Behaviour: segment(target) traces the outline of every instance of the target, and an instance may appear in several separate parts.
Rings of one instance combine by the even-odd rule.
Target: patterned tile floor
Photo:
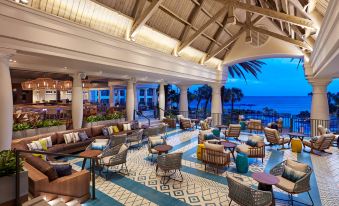
[[[323,205],[327,206],[339,205],[339,167],[338,163],[339,157],[339,152],[337,148],[332,148],[333,155],[325,155],[321,157],[304,152],[299,154],[292,153],[290,149],[277,151],[275,148],[266,147],[266,156],[263,164],[260,160],[250,159],[249,173],[241,174],[236,173],[235,164],[233,161],[228,169],[219,170],[218,174],[209,168],[205,173],[204,166],[200,161],[196,159],[196,151],[198,130],[190,131],[173,130],[168,134],[167,142],[174,147],[170,152],[183,152],[182,171],[184,181],[180,183],[172,180],[166,185],[160,184],[160,177],[155,174],[155,166],[150,160],[148,156],[148,151],[145,144],[140,150],[134,149],[129,149],[127,165],[129,170],[129,175],[125,175],[120,173],[112,172],[109,180],[107,181],[102,177],[97,174],[96,181],[96,191],[97,199],[88,201],[83,205],[190,205],[229,205],[228,190],[227,182],[225,176],[232,175],[241,178],[245,184],[255,187],[257,184],[251,177],[251,173],[259,171],[268,171],[278,163],[287,158],[305,162],[313,167],[314,171],[311,180],[312,189],[311,194],[316,205]],[[275,197],[286,199],[287,194],[274,187]],[[74,169],[80,170],[82,159],[71,159]],[[305,193],[300,195],[296,195],[296,199],[310,204],[310,201]],[[287,205],[287,202],[277,201],[276,205]],[[243,133],[241,139],[246,140],[249,134]]]

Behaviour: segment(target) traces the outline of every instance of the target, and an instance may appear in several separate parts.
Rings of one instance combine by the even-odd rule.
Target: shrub
[[[15,123],[13,126],[13,131],[19,131],[28,129],[32,129],[33,128],[30,124],[26,123]]]
[[[15,173],[16,171],[16,163],[15,152],[10,150],[4,150],[0,152],[0,177],[11,175]],[[23,171],[23,163],[21,159],[19,157],[19,170],[22,171]]]
[[[47,127],[57,126],[62,125],[61,121],[57,120],[53,120],[47,119],[48,120],[39,121],[36,123],[36,127],[38,128]]]

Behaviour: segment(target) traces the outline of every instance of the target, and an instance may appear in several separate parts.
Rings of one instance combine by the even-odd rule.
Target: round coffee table
[[[84,170],[87,158],[98,158],[96,157],[102,153],[102,151],[100,150],[85,150],[85,151],[80,153],[79,156],[85,157],[84,158],[82,165],[82,170]]]
[[[167,152],[173,148],[173,147],[169,145],[157,145],[159,146],[154,146],[156,147],[152,148],[158,151],[158,155],[161,155],[163,153],[169,153]]]
[[[227,142],[223,141],[221,143],[224,147],[225,149],[229,149],[231,153],[234,160],[235,162],[235,159],[234,152],[237,145],[237,144],[231,142]]]
[[[272,205],[275,205],[274,195],[273,192],[273,188],[272,186],[277,184],[279,183],[279,179],[273,175],[267,173],[261,172],[256,172],[252,174],[252,178],[258,182],[258,189],[261,190],[266,191],[270,191],[272,194]]]

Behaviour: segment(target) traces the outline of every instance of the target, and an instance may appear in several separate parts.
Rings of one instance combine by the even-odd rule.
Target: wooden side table
[[[100,150],[85,150],[85,151],[80,153],[79,156],[85,157],[84,158],[82,165],[82,170],[84,170],[87,159],[88,158],[96,158],[103,152]]]
[[[258,189],[261,190],[266,191],[270,191],[272,194],[272,205],[275,205],[274,195],[273,191],[273,187],[272,186],[277,184],[279,183],[279,179],[273,175],[267,173],[261,172],[257,172],[252,174],[252,178],[258,182]]]
[[[303,142],[304,138],[306,135],[302,133],[292,132],[290,133],[288,133],[290,140],[288,144],[289,146],[291,144],[291,140],[294,138],[298,138],[302,141],[300,142]]]
[[[231,153],[234,160],[235,162],[235,154],[234,156],[235,149],[237,145],[237,144],[231,142],[227,142],[223,141],[221,143],[224,147],[225,149],[229,149]]]
[[[158,151],[158,155],[161,155],[163,153],[169,153],[167,152],[173,148],[171,145],[157,145],[159,146],[155,146],[154,149]]]

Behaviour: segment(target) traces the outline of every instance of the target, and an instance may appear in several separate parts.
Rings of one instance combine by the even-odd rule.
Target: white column
[[[187,91],[188,87],[187,85],[178,85],[178,86],[180,89],[180,97],[179,104],[180,114],[185,115],[183,116],[188,117],[188,98],[187,93],[188,95]]]
[[[79,74],[78,73],[73,75],[72,74],[73,79],[72,96],[72,115],[73,129],[77,129],[82,127],[83,115],[83,91],[81,78]]]
[[[113,107],[114,105],[114,97],[115,99],[114,92],[114,86],[110,86],[109,89],[110,87],[109,94],[109,101],[110,107]]]
[[[324,126],[324,127],[328,127],[329,121],[329,108],[327,94],[327,88],[328,84],[332,81],[329,79],[310,79],[308,80],[312,87],[312,94],[311,115],[311,132],[312,136],[317,134],[317,126],[320,124]]]
[[[132,121],[133,120],[134,106],[134,82],[133,80],[129,80],[127,84],[126,95],[126,109],[127,119],[128,121]]]
[[[13,118],[13,103],[12,88],[10,72],[9,67],[9,59],[12,52],[5,50],[0,50],[0,74],[1,78],[0,85],[0,95],[1,99],[0,110],[0,151],[5,150],[9,150],[11,147],[12,138]]]
[[[159,112],[160,114],[160,119],[161,121],[164,117],[165,103],[165,94],[164,83],[160,83],[159,91],[159,95],[158,99],[159,103],[159,108],[161,108]]]
[[[213,126],[220,124],[222,124],[222,113],[221,96],[221,90],[222,85],[218,83],[217,83],[209,85],[212,87],[212,93],[211,110],[211,115],[213,119],[213,123],[212,121]]]

